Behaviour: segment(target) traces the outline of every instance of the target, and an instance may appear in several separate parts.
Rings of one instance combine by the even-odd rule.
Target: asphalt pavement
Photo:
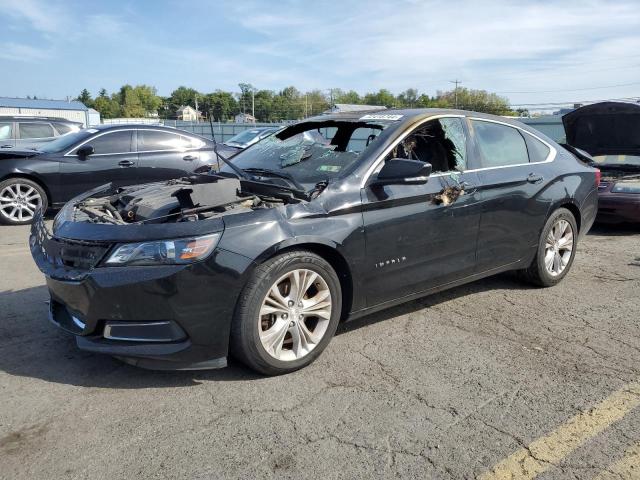
[[[640,228],[598,227],[580,244],[572,271],[560,285],[547,289],[532,288],[508,273],[422,299],[343,325],[325,352],[312,366],[292,374],[275,378],[260,377],[233,361],[228,369],[202,372],[153,372],[132,367],[110,358],[78,351],[73,340],[46,321],[48,292],[27,248],[27,227],[0,227],[0,479],[263,478],[316,479],[320,478],[547,479],[640,479]]]

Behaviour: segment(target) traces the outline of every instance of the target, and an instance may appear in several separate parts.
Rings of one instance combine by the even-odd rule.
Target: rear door
[[[124,186],[139,183],[137,171],[137,154],[134,147],[135,143],[135,131],[131,129],[111,131],[97,135],[77,145],[70,151],[62,157],[60,172],[60,188],[65,197],[59,201],[66,201],[76,195],[106,183],[112,183],[116,186]],[[77,155],[77,149],[88,144],[94,148],[94,153],[83,159]]]
[[[432,164],[434,170],[427,183],[420,185],[367,185],[362,189],[363,217],[368,261],[364,270],[368,307],[449,283],[473,274],[476,266],[476,242],[481,213],[480,195],[475,186],[478,182],[477,173],[466,171],[467,157],[467,135],[463,119],[459,117],[447,117],[429,121],[417,128],[402,140],[384,160],[393,157],[427,161]],[[437,198],[445,188],[466,185],[465,193],[450,203],[444,203]],[[451,155],[445,152],[457,152]]]
[[[544,223],[550,200],[544,197],[544,190],[551,178],[546,164],[553,159],[554,151],[551,146],[523,130],[507,124],[485,119],[470,119],[470,126],[472,134],[479,156],[479,185],[483,192],[482,215],[478,238],[478,271],[484,271],[513,263],[527,256],[538,243],[540,231]]]
[[[139,172],[142,182],[151,182],[179,178],[192,173],[201,163],[199,148],[205,144],[201,140],[176,132],[170,132],[165,130],[139,129],[137,142],[139,165]]]
[[[22,148],[36,148],[39,144],[53,140],[56,135],[56,133],[51,123],[39,121],[21,121],[17,123],[17,133],[16,146]]]

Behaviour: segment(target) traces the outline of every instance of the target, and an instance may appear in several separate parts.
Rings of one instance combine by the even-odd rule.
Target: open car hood
[[[593,156],[602,155],[640,155],[640,104],[629,102],[602,102],[579,108],[563,116],[562,119],[566,135],[567,144],[585,151]]]

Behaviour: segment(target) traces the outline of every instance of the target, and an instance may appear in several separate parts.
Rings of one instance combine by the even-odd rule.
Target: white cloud
[[[46,58],[50,55],[49,51],[37,48],[27,45],[9,42],[3,44],[3,48],[0,51],[0,58],[7,60],[17,61],[30,63],[40,61]]]
[[[638,78],[638,69],[623,68],[613,73],[602,70],[586,77],[576,65],[586,66],[591,62],[636,54],[640,45],[640,10],[636,1],[612,3],[600,1],[581,2],[577,1],[528,3],[503,0],[491,2],[393,2],[371,1],[365,3],[346,0],[332,12],[312,11],[308,3],[290,3],[277,9],[288,17],[307,20],[291,22],[285,26],[252,20],[250,12],[259,6],[245,3],[233,7],[243,27],[265,36],[267,41],[248,48],[248,52],[289,59],[293,65],[304,66],[310,74],[307,84],[313,83],[312,77],[323,82],[324,86],[341,86],[361,90],[385,87],[398,90],[412,86],[432,91],[449,87],[447,81],[456,77],[463,78],[466,85],[497,90],[546,90],[553,87],[603,85],[622,83],[621,79]],[[542,72],[534,72],[542,64],[558,66]],[[317,9],[325,9],[326,5],[319,4]]]

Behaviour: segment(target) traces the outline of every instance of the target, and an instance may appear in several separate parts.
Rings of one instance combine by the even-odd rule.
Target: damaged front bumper
[[[188,369],[217,368],[226,366],[230,328],[236,301],[244,284],[245,276],[253,264],[248,258],[222,249],[216,249],[206,260],[188,265],[139,266],[133,267],[101,267],[99,262],[113,249],[113,244],[108,242],[72,240],[55,236],[49,232],[41,216],[37,215],[32,226],[30,241],[31,252],[38,267],[45,275],[51,299],[49,316],[53,323],[75,336],[79,349],[111,355],[138,366],[157,369]]]

